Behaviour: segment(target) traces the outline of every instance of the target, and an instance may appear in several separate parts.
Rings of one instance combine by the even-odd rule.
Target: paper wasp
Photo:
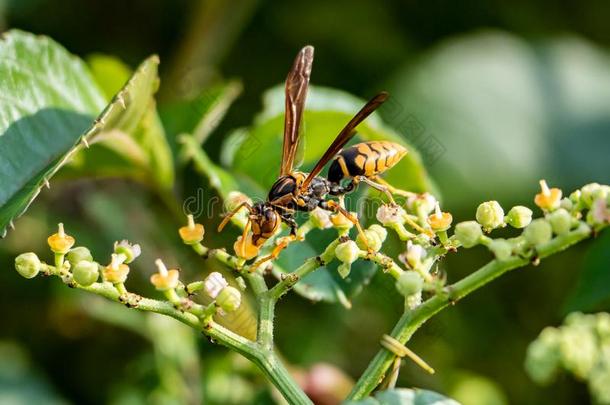
[[[290,238],[295,239],[297,232],[297,224],[294,218],[296,211],[309,212],[318,207],[328,211],[339,212],[355,224],[359,232],[363,232],[358,221],[336,201],[326,199],[327,195],[342,196],[354,190],[358,182],[362,181],[386,193],[393,203],[390,191],[394,189],[388,185],[379,183],[377,176],[396,164],[406,153],[406,149],[398,144],[385,141],[363,142],[342,150],[356,133],[356,127],[383,103],[389,96],[384,92],[380,93],[367,102],[362,108],[344,127],[309,174],[295,170],[293,166],[299,142],[299,135],[313,60],[314,47],[306,46],[299,52],[287,77],[285,84],[285,112],[283,146],[280,175],[269,191],[266,201],[252,205],[244,202],[230,212],[218,227],[218,231],[222,230],[232,216],[245,206],[249,212],[248,221],[243,232],[242,240],[246,241],[250,227],[252,231],[252,243],[259,248],[275,234],[283,221],[290,227]],[[270,255],[256,262],[254,266],[276,257],[289,243],[285,241],[277,245]],[[327,163],[333,159],[327,179],[318,175]],[[351,180],[346,186],[340,183],[345,179]]]

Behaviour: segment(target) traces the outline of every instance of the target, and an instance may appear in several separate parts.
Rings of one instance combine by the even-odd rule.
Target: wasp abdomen
[[[400,161],[407,151],[402,145],[387,141],[371,141],[356,144],[339,152],[333,161],[329,169],[328,176],[328,180],[334,183],[338,183],[344,178],[352,178],[358,176],[373,177],[386,171]]]

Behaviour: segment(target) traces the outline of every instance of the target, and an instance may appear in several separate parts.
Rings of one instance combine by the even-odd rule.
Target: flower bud
[[[378,224],[373,224],[367,229],[369,230],[377,233],[382,243],[386,240],[388,233],[386,229],[382,226]]]
[[[15,258],[15,268],[19,274],[25,278],[30,279],[34,277],[39,273],[42,268],[42,265],[37,255],[31,251],[27,253],[23,253]]]
[[[66,258],[70,263],[72,267],[81,261],[88,261],[90,262],[94,260],[88,248],[80,246],[72,248],[67,254]]]
[[[422,290],[424,282],[423,278],[415,271],[406,271],[401,274],[396,282],[396,287],[400,294],[406,297],[410,296],[419,292]]]
[[[505,219],[506,223],[515,228],[521,229],[529,225],[532,219],[532,210],[524,206],[514,206],[508,213]]]
[[[66,254],[71,249],[75,242],[75,240],[72,236],[68,235],[64,232],[64,228],[62,223],[58,223],[58,232],[48,237],[47,242],[53,252],[59,254]]]
[[[240,205],[245,202],[251,204],[250,198],[246,195],[238,191],[231,191],[228,195],[224,202],[225,208],[227,212],[231,212],[237,208]]]
[[[348,218],[340,212],[337,213],[330,216],[330,220],[335,228],[340,229],[351,229],[354,225],[354,223]],[[357,218],[357,214],[354,212],[350,212],[350,215],[355,218]]]
[[[318,207],[309,213],[309,217],[313,225],[317,228],[321,229],[325,229],[332,228],[333,224],[330,219],[330,215],[328,211]]]
[[[590,207],[595,199],[599,196],[606,197],[605,193],[601,185],[597,183],[591,183],[584,186],[580,189],[581,193],[581,200],[585,205],[586,207]]]
[[[557,188],[549,188],[545,180],[540,180],[541,192],[536,195],[534,201],[536,205],[545,211],[551,211],[559,207],[562,197],[562,191]]]
[[[364,234],[358,234],[356,241],[359,248],[363,250],[371,249],[372,251],[377,252],[381,249],[383,242],[380,237],[378,233],[370,229],[365,229]],[[366,237],[366,241],[364,240]]]
[[[223,310],[227,312],[233,312],[238,309],[241,303],[241,294],[239,290],[231,286],[227,286],[222,289],[216,298],[216,304]]]
[[[349,275],[351,271],[351,263],[347,263],[343,262],[338,265],[337,270],[340,276],[344,279],[349,276]]]
[[[212,299],[216,298],[222,289],[228,286],[228,283],[224,277],[218,272],[212,272],[205,278],[204,283],[204,288],[208,296],[212,298]]]
[[[610,221],[610,213],[607,206],[605,198],[596,198],[591,205],[591,207],[587,215],[587,222],[591,225],[600,225],[606,223]]]
[[[160,259],[156,259],[155,263],[158,269],[158,273],[153,274],[150,278],[150,282],[154,285],[157,290],[161,291],[165,291],[173,289],[177,287],[179,283],[179,271],[175,269],[168,270],[164,263]]]
[[[423,216],[427,215],[433,211],[438,202],[436,198],[432,194],[425,192],[426,193],[419,194],[412,196],[407,199],[407,207],[411,210]]]
[[[466,248],[470,248],[475,246],[480,243],[481,238],[483,235],[480,224],[475,221],[466,221],[457,224],[455,228],[455,236],[462,245]]]
[[[560,207],[564,209],[569,212],[574,208],[574,204],[570,198],[566,197],[563,197],[560,203]]]
[[[404,255],[404,259],[408,265],[412,268],[416,268],[421,264],[421,260],[425,257],[426,253],[425,249],[419,244],[414,244],[409,240],[406,245],[406,251]]]
[[[240,235],[233,246],[235,254],[240,258],[247,260],[249,260],[257,256],[259,252],[259,247],[255,246],[252,242],[252,235],[248,234],[245,241],[243,239]]]
[[[123,240],[120,242],[115,242],[114,247],[114,253],[124,255],[126,259],[125,259],[124,263],[128,264],[134,261],[141,253],[141,249],[139,244],[130,244],[127,240]]]
[[[550,224],[543,218],[539,218],[534,220],[523,230],[523,235],[526,241],[531,245],[537,246],[538,245],[550,241],[552,237],[552,229]]]
[[[202,224],[195,223],[192,213],[187,216],[188,221],[187,226],[179,227],[179,234],[184,243],[188,245],[193,245],[198,243],[202,241],[205,233],[205,230]]]
[[[89,260],[82,260],[75,264],[72,268],[72,272],[74,281],[78,284],[86,287],[91,285],[96,282],[99,276],[99,264]]]
[[[357,260],[359,256],[360,250],[355,242],[349,239],[348,241],[338,244],[335,250],[335,255],[339,261],[345,263],[350,264]]]
[[[406,213],[402,207],[395,205],[389,205],[385,204],[381,205],[377,211],[376,216],[377,219],[382,225],[387,226],[398,223],[403,224],[405,220]]]
[[[490,242],[488,247],[491,252],[495,255],[496,259],[500,261],[504,261],[510,258],[512,254],[512,247],[511,243],[504,239],[495,239]]]
[[[500,204],[496,201],[489,201],[483,203],[478,206],[476,213],[476,219],[478,223],[482,225],[485,230],[488,231],[499,227],[504,226],[504,212]]]
[[[540,384],[547,384],[551,382],[557,373],[559,368],[561,359],[559,351],[559,347],[561,340],[561,333],[557,328],[547,327],[540,334],[537,339],[530,344],[527,350],[527,354],[525,362],[525,368],[529,376],[536,382]]]
[[[102,272],[104,280],[114,284],[124,283],[127,278],[129,271],[129,267],[121,261],[120,257],[116,254],[112,254],[112,259],[110,264],[104,268]]]
[[[562,235],[568,233],[572,227],[573,219],[569,212],[562,208],[560,208],[548,214],[547,218],[551,226],[554,233],[558,235]]]

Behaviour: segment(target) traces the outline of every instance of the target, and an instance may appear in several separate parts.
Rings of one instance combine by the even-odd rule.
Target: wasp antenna
[[[239,210],[245,206],[250,210],[251,210],[251,205],[250,207],[249,203],[245,201],[241,203],[224,217],[222,222],[218,225],[217,232],[221,232],[229,221]]]

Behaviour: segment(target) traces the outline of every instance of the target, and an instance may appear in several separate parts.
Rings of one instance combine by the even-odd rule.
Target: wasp
[[[380,183],[378,176],[396,164],[407,152],[405,148],[398,144],[385,141],[365,142],[343,149],[356,133],[356,127],[381,105],[389,95],[384,92],[379,93],[363,106],[361,110],[348,122],[309,173],[302,172],[294,169],[294,162],[298,147],[300,130],[313,61],[314,48],[308,45],[299,52],[287,77],[285,84],[285,112],[282,157],[279,177],[272,186],[265,201],[252,205],[244,201],[224,217],[217,231],[222,230],[232,216],[245,206],[249,210],[248,220],[244,228],[242,237],[244,241],[252,229],[252,242],[256,247],[260,247],[277,232],[283,222],[290,227],[290,236],[287,240],[294,240],[297,234],[296,211],[309,212],[319,207],[328,211],[339,212],[355,224],[359,232],[364,233],[359,222],[336,201],[327,199],[328,195],[341,197],[354,190],[361,181],[389,194],[393,190],[389,185]],[[278,256],[280,251],[288,245],[288,241],[280,242],[270,255],[257,261],[254,266]],[[318,176],[327,163],[332,160],[327,177]],[[343,180],[350,180],[346,186],[342,185]]]

